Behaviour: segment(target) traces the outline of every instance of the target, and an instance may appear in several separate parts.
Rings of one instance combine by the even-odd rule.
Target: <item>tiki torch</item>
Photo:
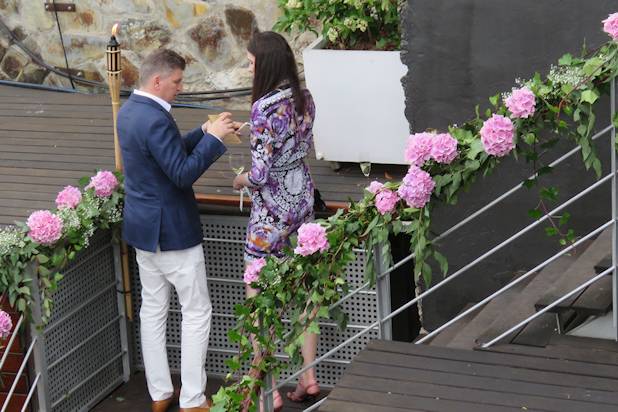
[[[112,26],[111,37],[106,48],[107,71],[108,75],[108,82],[112,105],[114,142],[115,167],[117,171],[122,171],[122,160],[117,130],[117,116],[120,105],[121,67],[121,61],[120,48],[116,38],[118,27],[117,23]],[[129,321],[133,318],[131,297],[130,292],[130,274],[128,256],[128,248],[126,243],[122,241],[120,246],[121,250],[121,261],[123,276],[123,286],[125,297],[126,314]]]
[[[114,143],[115,164],[116,170],[122,170],[122,161],[117,132],[117,115],[120,105],[120,85],[121,81],[120,77],[121,71],[121,60],[119,44],[116,39],[116,35],[118,28],[117,22],[112,28],[111,37],[107,45],[106,51],[107,63],[108,82],[112,105],[113,121]]]

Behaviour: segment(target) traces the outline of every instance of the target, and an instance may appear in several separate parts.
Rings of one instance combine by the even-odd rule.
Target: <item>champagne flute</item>
[[[230,153],[228,156],[228,162],[232,170],[237,176],[243,173],[245,169],[245,157],[244,153]],[[245,193],[250,197],[250,194],[247,188],[243,187],[239,192],[239,208],[242,213],[243,208],[244,198]]]

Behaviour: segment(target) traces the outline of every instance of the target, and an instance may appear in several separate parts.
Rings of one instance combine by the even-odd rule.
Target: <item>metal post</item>
[[[612,257],[613,277],[612,281],[613,291],[613,295],[614,333],[614,337],[618,342],[618,281],[617,277],[618,253],[618,244],[616,241],[616,232],[618,229],[618,215],[616,201],[616,128],[614,125],[614,117],[616,113],[616,81],[614,77],[610,84],[610,124],[612,125],[610,147],[612,163],[612,219],[614,222],[612,229]]]
[[[124,382],[128,382],[130,378],[130,362],[129,353],[128,330],[125,302],[126,304],[125,294],[129,292],[124,289],[123,276],[120,248],[120,244],[114,244],[113,247],[114,265],[114,269],[116,280],[117,290],[123,293],[117,292],[117,305],[120,318],[119,323],[119,328],[121,340],[121,347],[123,354],[122,358],[123,362],[123,378]]]
[[[38,283],[39,278],[34,264],[29,264],[26,269],[29,273],[32,280],[31,284],[32,300],[32,321],[30,325],[32,339],[38,338],[33,350],[34,360],[34,368],[36,375],[40,377],[36,388],[37,392],[38,412],[49,412],[52,410],[49,389],[48,364],[45,352],[46,340],[44,330],[42,327],[42,307],[41,294]]]
[[[392,340],[392,322],[390,319],[383,322],[383,319],[391,313],[390,284],[390,276],[386,276],[376,279],[377,315],[379,322],[379,339]],[[373,254],[375,273],[380,274],[387,268],[385,253],[389,253],[383,245],[375,245]]]
[[[261,392],[260,399],[263,404],[265,412],[274,412],[274,405],[272,387],[273,377],[271,373],[266,373],[264,377],[263,388]]]

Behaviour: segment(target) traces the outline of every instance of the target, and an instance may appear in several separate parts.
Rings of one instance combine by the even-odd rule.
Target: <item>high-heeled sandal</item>
[[[313,382],[307,385],[304,384],[302,380],[299,380],[298,384],[293,392],[288,392],[287,397],[290,401],[300,403],[316,398],[320,393],[320,388],[317,383],[318,382]]]

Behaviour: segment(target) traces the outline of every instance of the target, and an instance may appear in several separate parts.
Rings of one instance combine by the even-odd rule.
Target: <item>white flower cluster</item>
[[[287,8],[293,9],[302,7],[302,1],[300,0],[288,0],[287,4],[286,5]]]
[[[62,208],[56,213],[58,217],[60,217],[63,223],[63,234],[66,234],[71,231],[79,228],[81,225],[80,219],[76,210],[69,208]]]
[[[108,217],[110,223],[116,223],[121,221],[122,219],[122,211],[118,208],[114,208],[109,212]]]
[[[360,30],[361,32],[365,32],[366,31],[368,27],[368,23],[366,20],[357,18],[358,17],[346,17],[344,20],[343,24],[348,28],[353,31]]]
[[[360,10],[363,8],[364,4],[363,5],[363,0],[344,0],[344,4],[352,5],[354,7],[359,10]]]
[[[12,227],[8,227],[6,228],[0,228],[0,255],[6,255],[11,251],[13,247],[24,247],[24,238],[23,233],[16,228]]]
[[[333,27],[332,27],[328,29],[327,35],[328,37],[331,42],[335,42],[337,39],[339,35],[339,33],[337,29]]]
[[[581,69],[582,68],[571,66],[556,66],[552,65],[549,73],[547,77],[553,84],[557,85],[561,85],[565,84],[573,86],[578,86],[585,78],[585,76]]]

